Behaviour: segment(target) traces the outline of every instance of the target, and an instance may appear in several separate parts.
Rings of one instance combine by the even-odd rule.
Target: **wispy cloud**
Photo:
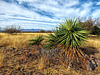
[[[0,27],[5,27],[5,26],[14,24],[15,25],[19,25],[23,28],[31,28],[46,29],[48,30],[53,28],[56,27],[59,22],[63,22],[61,21],[65,19],[63,18],[67,18],[72,17],[70,18],[77,17],[86,17],[91,16],[96,17],[100,17],[99,15],[100,13],[98,12],[100,12],[99,8],[96,7],[100,5],[100,2],[99,1],[93,2],[95,1],[87,1],[89,2],[85,1],[81,2],[80,0],[1,0],[0,3]]]
[[[96,5],[100,5],[100,1],[99,3],[98,1]]]

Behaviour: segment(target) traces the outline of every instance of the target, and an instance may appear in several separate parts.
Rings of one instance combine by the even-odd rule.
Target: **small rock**
[[[11,47],[11,49],[15,50],[17,48]]]

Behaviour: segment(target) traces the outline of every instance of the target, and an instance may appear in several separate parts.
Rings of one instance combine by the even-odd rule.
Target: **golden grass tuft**
[[[100,39],[94,39],[96,40],[90,39],[89,39],[86,45],[87,46],[95,47],[96,48],[100,51]]]
[[[84,44],[82,48],[85,48],[89,53],[93,52],[96,53],[100,53],[100,39],[91,39],[87,40],[87,41],[85,45]]]
[[[16,35],[12,35],[3,33],[0,33],[0,37],[1,35],[0,40],[0,46],[7,47],[16,47],[23,48],[28,46],[29,42],[28,40],[35,38],[37,35],[43,35],[44,36],[48,34],[49,33],[20,33]]]
[[[0,67],[4,66],[3,65],[4,54],[2,53],[0,53]]]
[[[41,70],[44,68],[45,68],[45,67],[47,63],[46,64],[47,60],[46,56],[43,57],[41,57],[38,63],[38,69]]]

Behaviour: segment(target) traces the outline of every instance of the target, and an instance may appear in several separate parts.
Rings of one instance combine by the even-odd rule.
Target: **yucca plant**
[[[54,36],[53,34],[48,37],[52,38],[53,39],[48,39],[50,40],[48,41],[53,43],[49,43],[54,46],[55,46],[55,42],[57,46],[57,47],[62,49],[64,51],[65,55],[69,61],[69,62],[73,62],[75,60],[79,60],[79,58],[83,58],[84,57],[84,53],[79,49],[84,43],[85,40],[86,42],[88,31],[82,29],[81,25],[79,25],[78,21],[75,19],[65,19],[65,21],[64,22],[59,24],[59,25],[56,29],[54,33]]]
[[[59,26],[58,26],[56,31],[55,32],[55,33],[59,38],[57,42],[58,43],[62,46],[59,47],[63,49],[61,50],[64,50],[66,57],[67,55],[68,60],[73,62],[73,61],[77,59],[78,60],[80,59],[78,58],[83,58],[84,57],[84,53],[79,49],[84,43],[85,40],[86,42],[88,31],[82,29],[81,25],[79,25],[78,21],[75,19],[65,19],[65,22],[59,24]]]
[[[55,48],[57,45],[57,41],[59,37],[55,34],[55,35],[51,33],[47,36],[46,35],[47,40],[46,41],[47,45],[44,46],[45,48],[50,49]]]
[[[36,51],[43,46],[42,42],[44,39],[42,35],[37,36],[35,39],[28,40],[32,43],[29,43],[29,45],[31,45],[35,47],[35,51]]]

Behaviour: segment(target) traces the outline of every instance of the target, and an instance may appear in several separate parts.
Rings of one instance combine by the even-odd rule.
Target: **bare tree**
[[[78,21],[81,26],[82,24],[83,29],[85,29],[91,32],[89,33],[92,33],[93,28],[95,25],[100,26],[100,19],[98,18],[92,19],[94,18],[90,17],[86,18],[87,17],[81,18],[79,16]]]
[[[4,28],[6,33],[13,34],[15,33],[16,34],[20,32],[21,32],[20,26],[19,26],[12,25],[8,26]]]

